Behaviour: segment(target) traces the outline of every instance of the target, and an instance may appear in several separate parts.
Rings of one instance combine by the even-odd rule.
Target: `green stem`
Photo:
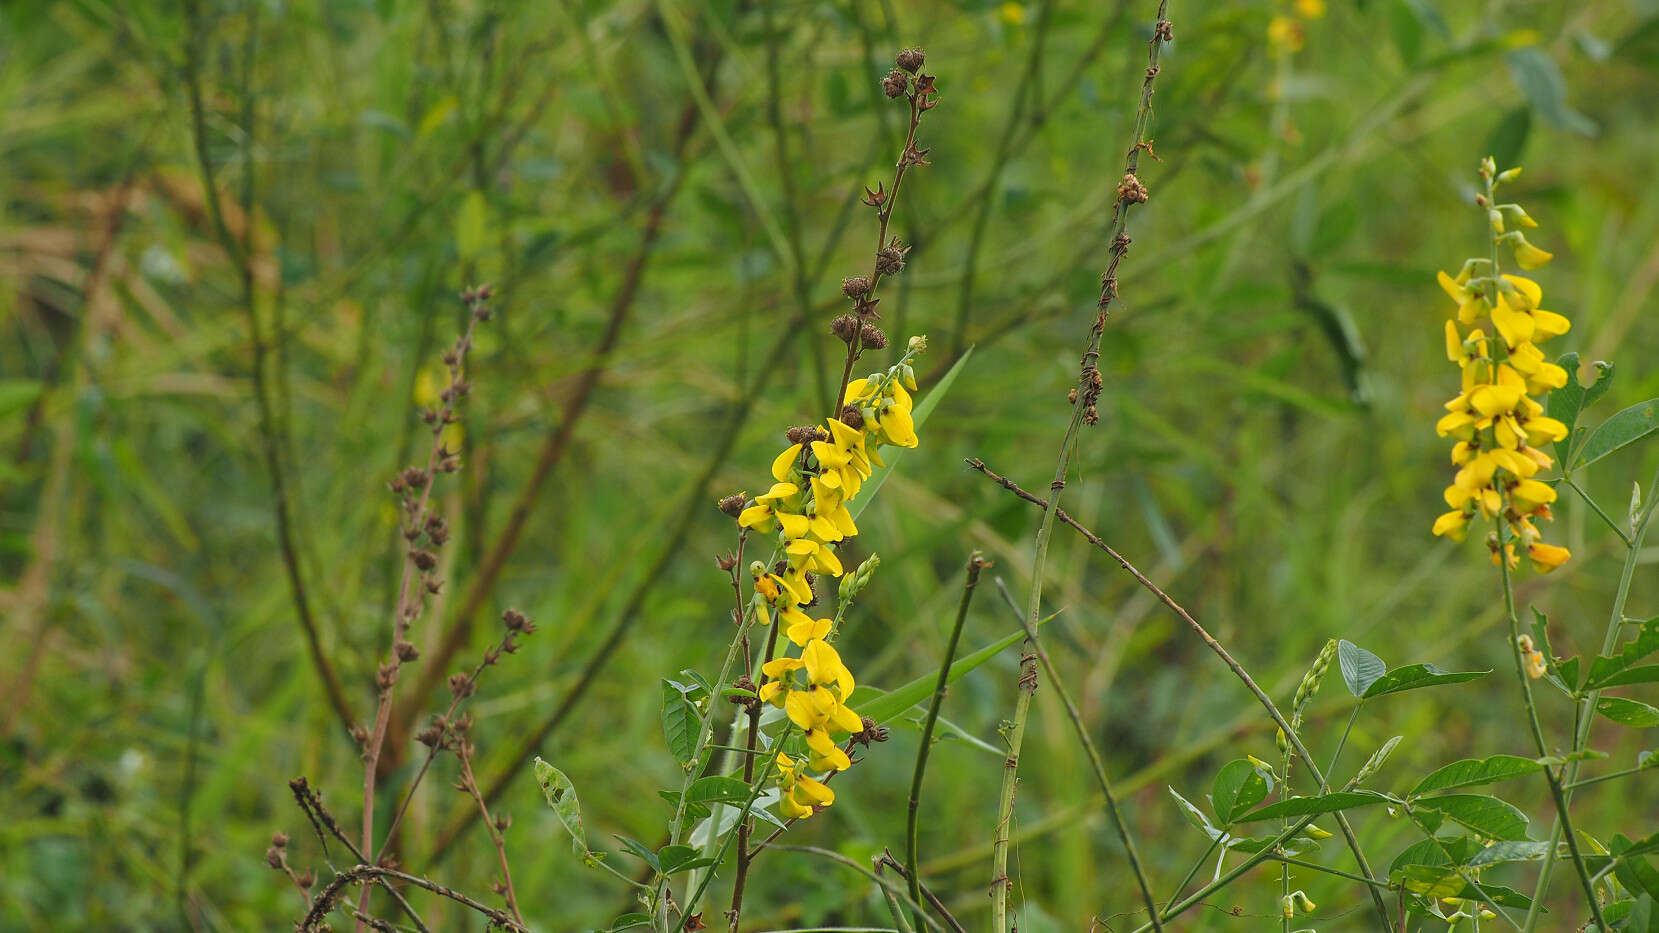
[[[1365,702],[1362,697],[1355,705],[1346,724],[1344,731],[1326,769],[1326,780],[1320,782],[1320,792],[1325,793],[1329,788],[1328,779],[1329,775],[1334,773],[1338,761],[1342,752],[1345,748],[1358,714]]]
[[[1651,764],[1577,781],[1563,785],[1563,790],[1569,792],[1579,787],[1583,787],[1632,776],[1640,772],[1656,770]]]
[[[1569,476],[1563,476],[1563,482],[1579,496],[1603,521],[1619,538],[1628,548],[1631,543],[1631,539],[1605,511]]]
[[[921,790],[936,723],[948,685],[950,669],[955,657],[968,610],[978,583],[980,572],[986,564],[980,551],[974,550],[968,559],[966,579],[958,610],[941,664],[931,702],[924,722],[909,794],[906,835],[906,872],[911,902],[920,905],[922,898],[918,857],[918,821]],[[915,918],[917,928],[924,926],[925,922],[918,905]]]
[[[1503,587],[1504,600],[1510,628],[1512,654],[1530,727],[1539,756],[1547,756],[1549,752],[1536,708],[1531,681],[1520,645],[1519,621],[1515,606],[1511,572],[1508,558],[1509,536],[1507,527],[1501,515],[1494,518],[1495,532],[1499,544],[1498,555]],[[1568,804],[1559,779],[1547,764],[1542,770],[1557,811],[1557,821],[1568,845],[1571,859],[1582,884],[1589,907],[1599,932],[1609,929],[1602,915],[1593,884],[1583,859],[1571,821]]]
[[[1204,852],[1192,865],[1174,890],[1169,899],[1165,904],[1163,910],[1167,912],[1170,906],[1196,875],[1199,870],[1207,863],[1210,857],[1221,843],[1222,836],[1216,835]]]
[[[1047,505],[1035,540],[1031,586],[1023,618],[1030,621],[1031,635],[1027,637],[1013,722],[1008,732],[1009,754],[1004,764],[997,823],[994,829],[992,883],[993,933],[1008,933],[1008,894],[1011,884],[1007,876],[1007,863],[1019,759],[1035,683],[1035,667],[1030,658],[1039,642],[1035,635],[1054,520],[1085,411],[1093,408],[1085,401],[1098,393],[1094,385],[1100,344],[1110,306],[1117,293],[1116,271],[1128,247],[1126,229],[1129,204],[1134,203],[1126,193],[1115,200],[1110,230],[1111,258],[1103,278],[1097,313],[1083,357],[1072,416],[1062,443],[1051,485],[1053,503]],[[1156,27],[1148,46],[1148,61],[1135,118],[1131,144],[1125,158],[1125,175],[1132,176],[1138,167],[1151,116],[1151,99],[1162,45],[1173,34],[1167,24],[1168,0],[1159,0]],[[1155,903],[1145,891],[1144,879],[1142,885],[1155,930],[1162,931]]]
[[[1020,614],[1005,586],[999,578],[997,585],[1027,633],[1027,641],[1040,663],[1051,687],[1064,706],[1079,741],[1087,754],[1093,774],[1106,802],[1109,814],[1133,872],[1150,915],[1156,917],[1156,904],[1134,842],[1123,818],[1104,766],[1103,760],[1084,722],[1081,712],[1060,678],[1048,654],[1038,641],[1035,627]]]

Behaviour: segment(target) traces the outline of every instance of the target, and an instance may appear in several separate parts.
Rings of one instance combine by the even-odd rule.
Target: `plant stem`
[[[1563,482],[1576,493],[1593,511],[1619,538],[1628,548],[1631,544],[1631,539],[1625,532],[1599,505],[1596,501],[1592,498],[1569,476],[1563,476]]]
[[[1038,641],[1035,629],[1023,616],[999,577],[996,584],[1027,633],[1027,641],[1040,663],[1051,687],[1061,701],[1089,760],[1092,772],[1106,801],[1109,815],[1122,844],[1150,915],[1156,916],[1157,908],[1135,844],[1123,818],[1098,748],[1090,735],[1080,710],[1061,680],[1048,654]]]
[[[918,857],[918,820],[922,784],[933,739],[933,732],[948,685],[950,669],[955,657],[969,607],[976,589],[981,570],[987,564],[980,551],[974,550],[967,561],[966,580],[956,616],[939,669],[939,674],[922,730],[908,799],[905,872],[912,902],[919,904],[922,898]],[[917,928],[925,924],[918,906],[915,920]]]
[[[1285,734],[1298,755],[1306,762],[1312,776],[1322,786],[1328,786],[1327,776],[1321,772],[1295,730],[1269,697],[1242,666],[1192,615],[1102,539],[1061,509],[1056,509],[1058,516],[1092,544],[1107,554],[1185,623],[1227,666],[1263,707],[1273,721]],[[988,468],[983,461],[974,458],[967,461],[968,465],[1021,498],[1046,509],[1049,503]],[[1367,876],[1375,877],[1345,815],[1339,812],[1336,818],[1360,869]],[[1392,933],[1385,903],[1373,887],[1373,901],[1384,933]]]
[[[1008,892],[1007,863],[1019,760],[1032,696],[1036,688],[1034,649],[1038,644],[1035,629],[1039,613],[1054,519],[1086,410],[1093,412],[1089,400],[1098,396],[1096,361],[1111,304],[1117,295],[1116,271],[1130,244],[1126,232],[1129,205],[1147,200],[1143,187],[1137,193],[1121,185],[1109,227],[1111,259],[1103,276],[1097,314],[1082,359],[1072,415],[1064,437],[1050,486],[1054,504],[1044,504],[1044,514],[1035,539],[1031,586],[1022,620],[1029,620],[1031,633],[1024,644],[1019,689],[1013,721],[1008,733],[1009,754],[1005,762],[993,848],[992,885],[993,933],[1008,933]],[[1131,179],[1138,168],[1140,152],[1148,146],[1146,134],[1151,116],[1151,99],[1162,45],[1174,35],[1166,17],[1169,0],[1159,0],[1155,30],[1148,44],[1148,60],[1125,163],[1125,179]],[[1155,906],[1148,898],[1154,928],[1162,932]]]
[[[1499,542],[1498,555],[1505,606],[1509,621],[1511,650],[1529,724],[1539,756],[1547,756],[1549,751],[1537,712],[1527,663],[1520,646],[1519,622],[1515,606],[1511,572],[1508,557],[1510,534],[1502,515],[1494,516],[1495,533]],[[1541,771],[1548,785],[1557,813],[1558,823],[1568,845],[1570,856],[1582,884],[1589,908],[1599,931],[1608,931],[1590,876],[1583,859],[1571,821],[1568,804],[1559,778],[1546,764]]]

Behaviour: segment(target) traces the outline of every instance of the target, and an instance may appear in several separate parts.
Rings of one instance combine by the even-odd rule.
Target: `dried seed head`
[[[1171,22],[1167,20],[1159,20],[1155,27],[1155,38],[1166,42],[1173,40],[1173,27]]]
[[[512,821],[510,815],[503,813],[495,817],[495,825],[498,832],[505,832],[511,825]]]
[[[475,683],[466,673],[458,672],[450,676],[448,684],[452,694],[455,698],[460,699],[470,696],[475,690]]]
[[[863,324],[860,339],[863,346],[873,349],[884,349],[888,344],[888,337],[880,328],[873,324]]]
[[[908,76],[902,71],[895,68],[881,81],[882,90],[888,98],[897,98],[905,94],[908,88]]]
[[[390,689],[396,683],[398,672],[397,666],[391,663],[387,663],[380,666],[377,671],[377,687],[382,690]]]
[[[274,846],[268,848],[265,854],[266,863],[273,869],[280,871],[283,867],[284,856],[281,850]]]
[[[737,560],[734,554],[727,554],[721,555],[716,558],[716,565],[719,570],[723,572],[729,572],[736,566]]]
[[[856,318],[850,315],[841,315],[834,319],[831,324],[832,334],[841,339],[846,343],[850,343],[858,333],[859,324]]]
[[[896,65],[905,71],[913,74],[924,65],[925,57],[924,49],[916,48],[908,48],[901,51],[896,58]]]
[[[415,737],[418,742],[430,748],[437,746],[442,739],[443,728],[436,724],[432,724],[419,731]]]
[[[296,876],[294,880],[299,887],[308,890],[314,886],[315,882],[315,874],[309,869]]]
[[[274,834],[271,840],[271,846],[279,849],[284,848],[288,845],[290,838],[287,834],[279,831]]]
[[[747,500],[746,493],[741,492],[723,497],[717,501],[717,508],[728,516],[735,518],[741,513]]]
[[[505,628],[510,632],[518,632],[529,633],[535,629],[530,619],[518,610],[509,608],[502,613],[502,620]]]
[[[823,429],[815,425],[803,425],[789,428],[786,432],[786,438],[793,444],[806,444],[816,440],[829,440],[829,435]]]
[[[410,561],[422,571],[425,572],[434,569],[436,565],[436,557],[430,552],[419,549],[414,549],[409,552]]]
[[[897,275],[904,268],[906,256],[911,247],[901,247],[899,240],[895,236],[888,245],[877,253],[876,262],[876,271],[883,276]]]
[[[1126,173],[1116,190],[1118,200],[1136,203],[1145,203],[1149,198],[1149,194],[1146,188],[1133,173]]]
[[[420,652],[413,643],[405,640],[397,640],[394,645],[394,653],[400,662],[412,662],[419,658]]]
[[[850,741],[867,747],[872,743],[886,742],[889,737],[889,730],[885,727],[880,725],[870,717],[861,717],[862,726],[861,731],[851,736]]]
[[[872,282],[867,276],[856,275],[844,279],[842,283],[842,289],[845,296],[855,299],[863,297],[869,293],[872,287]]]
[[[861,408],[856,405],[850,404],[843,407],[837,416],[840,421],[848,427],[856,431],[864,429],[865,420]]]

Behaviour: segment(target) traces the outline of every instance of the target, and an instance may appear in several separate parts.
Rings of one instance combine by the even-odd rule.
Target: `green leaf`
[[[1260,808],[1239,818],[1237,822],[1254,822],[1269,819],[1310,815],[1338,811],[1390,801],[1389,797],[1373,792],[1356,791],[1352,792],[1341,792],[1312,797],[1295,797]]]
[[[1546,680],[1571,697],[1577,698],[1577,682],[1578,666],[1576,657],[1568,660],[1572,663],[1557,661],[1549,638],[1547,617],[1534,606],[1531,610],[1533,615],[1532,632],[1537,650],[1541,652],[1546,662]]]
[[[1637,701],[1620,697],[1603,697],[1596,703],[1596,711],[1607,718],[1619,723],[1636,728],[1650,728],[1659,725],[1659,709]]]
[[[1416,796],[1434,791],[1491,783],[1533,773],[1541,769],[1541,765],[1534,760],[1510,755],[1498,755],[1483,759],[1467,759],[1449,764],[1429,774],[1412,789],[1409,796]]]
[[[1492,671],[1448,672],[1430,664],[1414,664],[1391,671],[1374,682],[1364,691],[1363,697],[1367,699],[1385,695],[1439,685],[1461,683],[1487,676]]]
[[[1553,126],[1587,136],[1594,136],[1598,130],[1595,123],[1567,103],[1567,85],[1559,68],[1544,50],[1536,45],[1511,50],[1504,55],[1514,81],[1543,119]]]
[[[1389,869],[1389,879],[1396,883],[1401,882],[1406,866],[1417,865],[1436,867],[1466,864],[1484,849],[1483,842],[1471,836],[1462,835],[1452,838],[1431,838],[1418,841],[1401,852],[1392,862]]]
[[[1602,688],[1659,682],[1659,663],[1634,667],[1609,676],[1606,680],[1589,685],[1594,688]]]
[[[1225,764],[1217,774],[1212,787],[1211,803],[1221,824],[1228,825],[1267,798],[1270,788],[1268,782],[1259,769],[1247,759],[1238,759]]]
[[[639,841],[619,834],[613,834],[613,838],[617,839],[622,845],[625,851],[643,860],[655,870],[661,872],[662,868],[656,854]]]
[[[661,727],[669,750],[682,765],[689,765],[696,759],[698,738],[701,730],[701,716],[679,687],[665,679],[661,685],[662,700]]]
[[[1548,842],[1511,840],[1496,842],[1480,850],[1466,863],[1473,868],[1502,863],[1542,860],[1551,848]]]
[[[621,915],[614,919],[609,929],[615,933],[627,930],[651,925],[652,919],[648,914],[633,912]]]
[[[589,850],[582,822],[578,797],[573,784],[562,772],[538,756],[533,763],[534,775],[556,817],[572,840],[573,850],[578,856],[587,857]]]
[[[736,778],[720,775],[710,775],[697,780],[686,790],[686,801],[705,804],[720,803],[741,805],[749,800],[752,790],[750,785]]]
[[[970,346],[940,380],[914,407],[912,415],[915,430],[919,433],[934,410],[947,393],[973,354],[974,347]],[[847,507],[855,521],[871,501],[892,472],[902,457],[904,449],[894,447],[882,454],[885,465],[875,469],[869,479],[865,481],[858,494]]]
[[[860,684],[856,689],[849,703],[855,711],[880,723],[885,723],[929,697],[937,684],[938,676],[936,671],[919,677],[887,693]],[[1025,637],[1023,629],[1006,636],[954,662],[947,676],[947,685],[955,682],[1002,651]],[[1039,628],[1055,617],[1038,620]]]
[[[1339,667],[1347,687],[1354,696],[1363,697],[1367,689],[1387,672],[1387,666],[1378,656],[1346,640],[1340,640],[1338,646]]]
[[[1572,469],[1583,467],[1594,462],[1659,431],[1659,397],[1639,403],[1614,414],[1589,434],[1578,454]]]
[[[1547,405],[1548,416],[1562,422],[1568,430],[1568,434],[1555,444],[1558,460],[1563,464],[1571,463],[1571,452],[1579,445],[1588,430],[1576,427],[1581,413],[1606,393],[1611,386],[1614,369],[1612,363],[1596,361],[1597,379],[1589,387],[1579,383],[1580,356],[1576,351],[1563,354],[1556,362],[1567,372],[1567,384],[1549,393]]]
[[[656,852],[656,859],[661,871],[665,874],[672,874],[680,871],[687,870],[686,865],[699,859],[698,850],[690,846],[684,845],[665,845]]]
[[[1210,839],[1217,839],[1223,834],[1213,826],[1204,812],[1184,797],[1172,786],[1168,786],[1169,793],[1175,798],[1188,822],[1205,833]]]
[[[1472,885],[1454,870],[1425,865],[1413,865],[1403,868],[1401,882],[1406,891],[1426,897],[1439,898],[1456,898],[1485,901],[1506,907],[1528,909],[1531,905],[1531,899],[1513,889],[1501,885],[1489,884]]]
[[[1467,795],[1455,794],[1416,800],[1412,806],[1417,810],[1438,812],[1448,819],[1486,837],[1499,840],[1526,840],[1527,818],[1519,809],[1501,799],[1486,795]]]
[[[1629,668],[1643,658],[1659,650],[1659,617],[1643,622],[1635,638],[1623,645],[1618,654],[1596,658],[1591,664],[1585,685],[1586,689],[1598,689],[1604,686],[1617,685],[1609,682],[1615,675]],[[1649,682],[1653,678],[1644,676],[1634,680],[1622,680],[1618,683],[1634,683]]]

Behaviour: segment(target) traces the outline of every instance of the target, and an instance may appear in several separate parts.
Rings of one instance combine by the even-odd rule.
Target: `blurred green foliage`
[[[876,84],[900,46],[923,45],[943,96],[921,131],[933,164],[908,180],[894,230],[915,248],[880,308],[890,334],[928,333],[922,392],[971,344],[972,361],[862,525],[883,564],[840,643],[863,682],[891,687],[936,667],[969,549],[982,547],[1015,592],[1024,590],[1036,513],[961,465],[971,455],[1035,490],[1051,469],[1107,249],[1103,240],[1151,28],[1152,3],[823,0],[206,2],[203,8],[68,0],[7,4],[0,14],[0,777],[0,928],[28,930],[274,929],[300,913],[299,897],[261,858],[273,830],[292,833],[296,865],[325,867],[285,784],[305,773],[349,822],[361,764],[315,675],[278,545],[271,466],[285,479],[296,568],[350,707],[366,718],[397,580],[390,476],[418,449],[415,414],[438,385],[437,355],[462,325],[461,286],[494,282],[501,312],[477,340],[460,478],[441,486],[455,540],[444,553],[449,595],[415,630],[431,646],[497,540],[592,365],[601,374],[479,615],[519,606],[541,626],[522,653],[486,674],[474,711],[486,782],[522,753],[549,758],[580,788],[591,838],[653,838],[669,811],[654,790],[677,777],[658,730],[656,677],[691,666],[710,672],[728,635],[729,588],[712,561],[734,538],[714,498],[763,485],[783,428],[824,409],[839,348],[826,333],[841,277],[867,268],[874,223],[855,197],[888,173],[903,127]],[[1587,422],[1659,394],[1654,287],[1659,281],[1659,9],[1650,0],[1436,4],[1422,0],[1335,0],[1282,65],[1265,42],[1272,3],[1177,3],[1155,99],[1155,151],[1103,354],[1102,423],[1085,435],[1068,495],[1076,514],[1170,589],[1282,699],[1330,636],[1369,646],[1392,666],[1427,660],[1458,670],[1507,666],[1495,574],[1481,550],[1428,535],[1450,467],[1432,425],[1457,379],[1443,358],[1435,272],[1485,250],[1471,183],[1479,156],[1527,166],[1515,189],[1558,259],[1537,276],[1574,328],[1557,349],[1618,362],[1618,379]],[[1198,800],[1227,759],[1274,753],[1271,726],[1224,669],[1125,575],[1070,537],[1056,539],[1048,644],[1102,743],[1153,875],[1167,887],[1204,848],[1163,787]],[[1122,928],[1136,899],[1057,702],[1039,690],[1018,797],[1014,883],[1021,931]],[[1509,677],[1369,704],[1351,739],[1357,756],[1405,733],[1379,787],[1463,757],[1529,753]],[[921,839],[931,881],[973,929],[984,919],[999,756],[955,739],[934,750]],[[550,931],[599,926],[631,905],[615,884],[578,866],[526,768],[501,801],[525,914]],[[1576,556],[1558,576],[1524,581],[1520,598],[1550,612],[1557,653],[1594,653],[1618,565],[1615,544],[1578,501],[1563,499],[1554,533]],[[861,860],[898,842],[916,731],[901,728],[837,785],[838,805],[800,835]],[[865,880],[782,852],[757,864],[747,918],[777,927],[886,920]],[[476,834],[433,864],[427,852],[463,808],[445,761],[409,816],[403,862],[458,887],[487,888],[495,856]],[[203,86],[201,130],[233,236],[248,230],[268,417],[259,410],[247,301],[204,199],[188,75]],[[1018,658],[1010,651],[951,689],[944,715],[989,743],[1012,705]],[[1186,918],[1187,929],[1257,929],[1276,912],[1277,880],[1265,876]],[[1321,931],[1362,928],[1369,902],[1344,882],[1299,873]],[[1639,445],[1598,462],[1586,487],[1616,515],[1657,454]],[[1628,781],[1578,809],[1585,830],[1604,838],[1659,797]],[[543,741],[529,743],[621,619],[628,627],[602,675]],[[1354,816],[1383,866],[1415,837],[1377,808]],[[1338,736],[1350,702],[1329,688],[1307,711],[1316,754]],[[1012,630],[1006,608],[986,592],[968,619],[967,650]],[[1651,552],[1637,574],[1632,614],[1656,612]],[[1548,835],[1543,787],[1524,782],[1512,794]],[[1592,743],[1628,768],[1636,740],[1600,732]],[[471,663],[495,635],[481,620],[451,668]],[[1570,706],[1552,697],[1542,710],[1557,735],[1570,731]],[[688,91],[697,68],[710,76],[707,107]]]

